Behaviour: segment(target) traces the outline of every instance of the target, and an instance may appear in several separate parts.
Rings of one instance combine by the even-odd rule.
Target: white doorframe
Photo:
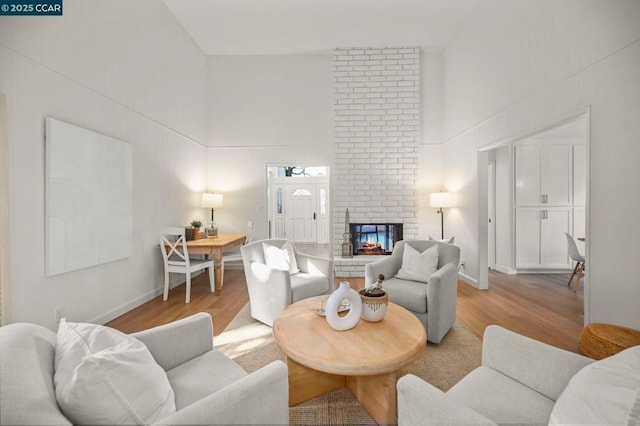
[[[8,324],[11,320],[11,300],[10,248],[9,201],[8,168],[9,164],[8,157],[8,142],[6,114],[6,106],[4,94],[0,93],[0,325]]]
[[[496,215],[496,164],[495,160],[491,160],[488,165],[488,242],[488,267],[491,269],[495,269],[496,259],[496,225],[495,221]]]
[[[326,165],[327,176],[319,176],[305,177],[301,176],[283,177],[276,176],[276,169],[284,165],[267,164],[268,206],[269,238],[286,238],[282,236],[284,231],[287,227],[285,223],[286,219],[286,209],[285,205],[287,196],[287,190],[296,186],[304,187],[307,186],[313,186],[315,190],[314,192],[317,198],[316,203],[316,214],[314,219],[315,233],[315,244],[330,244],[331,240],[331,221],[330,168]],[[282,187],[281,196],[281,204],[284,210],[280,214],[277,212],[278,206],[277,198],[278,194],[277,189]],[[320,196],[321,192],[324,196],[324,203],[321,202]],[[300,165],[300,167],[314,167],[307,165]],[[324,214],[320,211],[324,207]],[[324,225],[327,229],[321,229]]]
[[[477,169],[478,189],[479,196],[478,201],[478,266],[479,270],[478,277],[478,289],[488,289],[489,285],[488,278],[488,205],[487,188],[489,151],[511,144],[518,140],[524,139],[570,122],[583,115],[585,116],[586,136],[585,140],[586,152],[586,164],[585,168],[586,182],[586,209],[585,256],[588,260],[590,253],[590,152],[591,144],[590,135],[591,107],[586,107],[564,119],[551,123],[536,130],[488,144],[478,149],[478,165]],[[584,276],[584,324],[588,324],[590,312],[590,295],[589,274]],[[512,244],[513,251],[516,244]]]

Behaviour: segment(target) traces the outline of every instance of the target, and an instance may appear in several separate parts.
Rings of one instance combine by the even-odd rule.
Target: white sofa
[[[576,424],[640,424],[640,346],[628,349],[612,357],[598,361],[539,342],[497,326],[489,326],[485,331],[483,342],[482,365],[471,372],[445,393],[414,375],[407,375],[398,380],[398,425],[439,424],[543,424],[551,423]]]
[[[247,374],[241,367],[213,347],[212,320],[209,314],[200,313],[190,317],[134,334],[136,338],[144,343],[157,363],[165,370],[175,397],[176,413],[161,420],[158,424],[288,424],[288,389],[287,366],[279,360],[251,374]],[[0,425],[67,425],[71,424],[58,407],[54,390],[54,364],[57,334],[35,324],[17,323],[0,327]]]

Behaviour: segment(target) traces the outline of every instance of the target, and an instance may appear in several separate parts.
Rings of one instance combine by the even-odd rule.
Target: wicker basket
[[[624,327],[609,324],[593,323],[585,327],[580,335],[579,346],[581,352],[587,356],[597,360],[605,358],[615,354],[629,347],[640,345],[640,331]]]

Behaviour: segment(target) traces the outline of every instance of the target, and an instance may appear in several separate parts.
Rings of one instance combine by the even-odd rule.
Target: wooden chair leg
[[[224,266],[225,268],[224,260],[222,260],[221,263],[221,281],[220,286],[223,287],[224,283]]]
[[[567,285],[569,288],[571,285],[571,283],[580,265],[580,262],[576,262],[576,264],[573,270]]]
[[[579,263],[580,267],[578,271],[578,274],[576,283],[573,289],[574,294],[575,293],[579,287],[581,277],[583,276],[584,264],[585,263]]]

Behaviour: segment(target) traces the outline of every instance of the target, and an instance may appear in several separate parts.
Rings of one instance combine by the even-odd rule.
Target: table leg
[[[222,287],[222,271],[221,267],[222,255],[222,250],[214,249],[212,253],[214,259],[215,283],[215,290],[216,294],[220,294]]]
[[[396,372],[369,376],[348,376],[346,382],[347,387],[363,406],[378,424],[393,424],[397,423],[396,416],[396,387],[397,379]]]
[[[326,373],[309,368],[287,358],[289,386],[289,406],[293,406],[321,395],[344,387],[346,383],[345,377],[343,376]]]

